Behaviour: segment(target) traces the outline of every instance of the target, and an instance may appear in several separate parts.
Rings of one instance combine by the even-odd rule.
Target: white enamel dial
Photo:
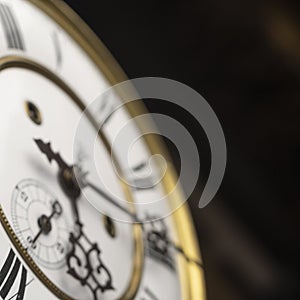
[[[113,166],[107,144],[112,144],[117,133],[131,118],[125,107],[115,112],[102,129],[105,140],[98,137],[93,150],[86,147],[98,135],[90,119],[82,115],[82,110],[111,85],[104,74],[75,40],[54,20],[31,2],[40,2],[41,7],[45,1],[0,0],[0,89],[3,102],[0,112],[0,178],[4,179],[0,187],[2,216],[5,231],[1,228],[0,240],[6,240],[6,252],[0,248],[0,277],[6,276],[4,267],[10,248],[33,279],[31,285],[26,277],[25,291],[15,289],[15,298],[23,292],[21,299],[40,299],[44,294],[46,299],[56,298],[93,300],[124,299],[150,300],[187,299],[183,289],[179,265],[185,260],[175,248],[160,244],[162,252],[156,249],[155,235],[147,235],[156,226],[165,231],[174,244],[180,244],[177,230],[171,215],[158,224],[147,223],[145,227],[148,231],[142,232],[141,227],[132,224],[133,219],[128,213],[132,208],[131,201],[136,204],[155,201],[163,196],[165,192],[161,183],[142,190],[138,188],[124,189]],[[142,182],[149,182],[147,166],[152,154],[144,140],[140,139],[129,154],[130,168],[136,171]],[[170,211],[169,202],[162,202],[160,206],[150,207],[141,205],[136,207],[138,219],[143,220],[149,216],[166,216]],[[131,182],[127,161],[122,149],[122,144],[112,150],[127,180]],[[92,119],[98,123],[109,113],[109,105],[103,104],[95,111],[91,111]],[[139,128],[132,123],[127,129],[124,139],[134,141],[140,134]],[[82,182],[74,181],[73,175],[84,174]],[[82,127],[78,136],[77,127],[80,121]],[[12,243],[1,235],[8,235]],[[0,296],[4,284],[0,282]],[[108,201],[109,196],[116,202]],[[48,77],[52,73],[56,79]],[[96,203],[97,210],[91,203]],[[23,62],[15,64],[11,61]],[[11,233],[7,228],[11,225]]]

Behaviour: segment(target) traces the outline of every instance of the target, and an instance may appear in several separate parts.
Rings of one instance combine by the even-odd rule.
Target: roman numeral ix
[[[27,276],[27,272],[26,270],[21,264],[20,260],[16,257],[14,252],[11,249],[0,271],[0,296],[4,299],[9,299],[7,298],[15,282],[19,271],[21,272],[21,276],[17,293],[9,298],[10,299],[12,299],[16,295],[18,300],[22,300],[24,297],[26,285]]]

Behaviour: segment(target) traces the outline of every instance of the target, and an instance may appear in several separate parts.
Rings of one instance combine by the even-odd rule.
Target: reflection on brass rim
[[[85,109],[85,105],[69,86],[53,73],[42,65],[25,58],[17,56],[9,56],[0,58],[0,72],[5,69],[12,68],[20,68],[30,70],[40,74],[50,80],[65,92],[87,116],[89,120],[97,131],[97,124],[91,115]],[[27,251],[22,245],[20,241],[14,232],[0,204],[0,221],[8,235],[10,239],[21,255],[37,277],[58,297],[65,300],[73,300],[73,298],[69,296],[54,284],[41,270],[29,255]],[[137,291],[140,283],[144,261],[144,252],[142,234],[142,230],[139,224],[133,224],[134,253],[133,260],[132,275],[126,290],[120,299],[132,299]],[[130,204],[133,202],[131,194],[128,187],[121,183],[125,196]],[[102,133],[99,137],[105,146],[107,151],[111,151],[107,147],[108,143],[105,136]]]
[[[79,16],[62,1],[58,0],[26,0],[32,3],[43,11],[59,24],[81,47],[98,67],[112,85],[128,79],[123,71],[104,45],[89,27],[83,22]],[[180,239],[181,245],[186,253],[192,257],[200,261],[200,253],[196,236],[188,207],[187,205],[182,205],[172,216]],[[180,273],[183,292],[183,300],[205,300],[205,286],[203,270],[192,264],[187,264],[186,260],[180,263]],[[161,140],[157,136],[149,135],[144,137],[151,153],[161,153],[170,162],[169,155]],[[163,182],[166,193],[171,192],[176,184],[176,173],[169,169],[168,170]],[[147,112],[143,104],[135,102],[133,105],[126,105],[131,116],[137,116]],[[181,201],[185,195],[176,193],[176,197]]]

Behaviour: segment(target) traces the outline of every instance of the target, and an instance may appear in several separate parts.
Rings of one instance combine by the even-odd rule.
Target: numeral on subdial
[[[5,35],[8,47],[8,48],[12,49],[25,50],[25,48],[21,33],[16,19],[12,10],[8,5],[1,3],[0,4],[0,19]]]
[[[26,286],[31,282],[27,283],[27,272],[25,268],[21,264],[20,260],[16,256],[12,249],[11,249],[8,254],[4,263],[0,271],[0,296],[4,299],[13,299],[15,296],[17,300],[21,300],[24,298]],[[12,289],[15,284],[17,287],[17,291],[17,292],[13,293],[16,289]],[[17,278],[20,278],[18,286],[17,284]],[[20,274],[20,276],[17,275]]]

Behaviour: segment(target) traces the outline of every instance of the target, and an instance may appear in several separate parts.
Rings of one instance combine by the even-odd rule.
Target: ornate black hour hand
[[[99,248],[97,243],[92,243],[85,234],[83,230],[83,224],[77,223],[79,229],[79,233],[71,233],[69,240],[71,244],[71,249],[68,253],[66,258],[68,270],[68,274],[74,278],[79,281],[82,286],[87,286],[90,290],[93,295],[94,300],[100,299],[98,298],[99,292],[103,293],[108,290],[113,290],[114,288],[112,284],[112,277],[108,269],[101,260],[100,255],[101,252]]]

